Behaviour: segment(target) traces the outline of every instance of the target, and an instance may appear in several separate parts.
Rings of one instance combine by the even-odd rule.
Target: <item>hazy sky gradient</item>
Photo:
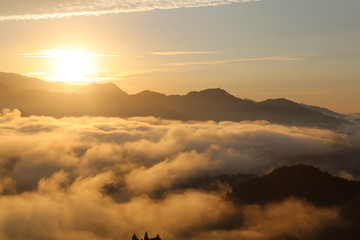
[[[26,1],[1,0],[0,27],[3,36],[0,40],[0,71],[45,76],[51,67],[48,58],[28,58],[23,53],[38,54],[45,50],[63,47],[78,47],[100,56],[114,56],[112,57],[96,57],[97,77],[102,79],[116,82],[123,90],[132,93],[148,89],[169,94],[183,94],[189,91],[213,87],[220,87],[239,97],[259,100],[282,97],[303,103],[323,106],[343,113],[360,112],[359,104],[360,100],[360,16],[358,12],[360,5],[358,0],[337,1],[333,0],[267,0],[250,2],[238,1],[145,1],[84,1],[46,1],[42,0]],[[99,13],[105,11],[112,13],[99,16],[83,16],[36,20],[8,20],[26,18],[20,16],[40,16],[45,14],[51,18],[57,14],[84,15]]]

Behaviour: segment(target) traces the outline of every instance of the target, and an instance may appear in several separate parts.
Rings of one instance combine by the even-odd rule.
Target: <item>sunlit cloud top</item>
[[[31,20],[66,17],[77,16],[84,16],[110,14],[128,12],[137,12],[148,11],[158,9],[165,9],[186,8],[224,5],[234,3],[260,1],[258,0],[160,0],[156,1],[148,0],[72,0],[54,0],[50,1],[44,0],[1,0],[0,17],[0,21],[7,20]]]

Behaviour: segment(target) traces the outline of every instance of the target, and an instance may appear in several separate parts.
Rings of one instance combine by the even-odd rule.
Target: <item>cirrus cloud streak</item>
[[[235,63],[254,62],[275,61],[301,61],[306,60],[305,58],[301,57],[295,57],[281,56],[278,56],[274,57],[270,57],[252,58],[234,59],[226,60],[208,61],[188,62],[181,62],[164,64],[164,65],[178,67],[183,67],[195,65],[213,65],[224,64]]]
[[[74,1],[70,0],[57,0],[53,1],[37,0],[28,1],[20,0],[6,0],[2,4],[0,12],[0,21],[7,20],[33,20],[59,18],[77,16],[95,16],[107,14],[112,14],[130,12],[140,12],[149,11],[157,9],[166,9],[187,8],[213,6],[225,5],[234,3],[260,1],[258,0],[187,0],[183,1],[177,0],[161,0],[157,1],[145,0],[103,0],[99,1],[93,0],[78,0]]]

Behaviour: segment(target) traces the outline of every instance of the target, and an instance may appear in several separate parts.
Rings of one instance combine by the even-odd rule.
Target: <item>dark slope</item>
[[[56,85],[52,83],[46,83],[41,80],[23,77],[19,75],[3,74],[0,83],[0,108],[18,108],[30,114],[39,115],[48,115],[56,117],[89,115],[94,116],[114,116],[119,117],[152,116],[170,119],[185,120],[239,121],[246,120],[264,120],[283,124],[328,127],[335,127],[344,120],[337,118],[304,107],[294,102],[284,99],[276,99],[268,100],[258,103],[238,98],[221,89],[208,89],[197,92],[193,91],[185,95],[175,95],[167,96],[163,94],[149,91],[145,91],[134,95],[129,95],[114,84],[93,84],[82,88],[75,92],[61,92],[59,87],[57,92],[52,91]]]
[[[48,84],[50,83],[41,80],[39,79],[26,77],[18,74],[0,72],[0,83],[6,85],[10,87],[19,88],[44,88],[50,85]]]
[[[279,202],[288,198],[293,197],[305,200],[320,207],[330,207],[338,210],[342,220],[342,224],[331,224],[327,226],[311,238],[301,238],[294,236],[284,236],[281,240],[285,239],[300,240],[310,239],[319,240],[337,240],[341,239],[352,240],[356,240],[360,239],[360,182],[355,182],[331,176],[330,174],[323,172],[316,168],[304,165],[296,165],[298,166],[284,167],[277,169],[266,175],[254,178],[238,184],[228,196],[236,204],[240,206],[244,203],[251,204],[265,204],[273,202]]]
[[[94,84],[93,84],[86,86],[79,90],[79,93],[85,94],[86,95],[91,94],[95,96],[95,97],[99,95],[105,98],[106,97],[110,98],[111,97],[118,97],[127,96],[127,93],[123,91],[118,87],[114,84],[112,83],[100,84],[96,83]]]
[[[317,106],[302,104],[300,104],[300,105],[309,109],[317,111],[327,115],[337,117],[342,118],[346,117],[346,115],[339,113],[333,111],[326,108],[324,108]]]
[[[81,86],[74,85],[70,85],[65,83],[59,82],[51,82],[45,81],[35,78],[27,77],[19,74],[0,72],[0,84],[6,85],[13,88],[20,89],[40,89],[53,92],[69,92],[78,90]]]
[[[260,177],[255,178],[241,184],[234,188],[230,196],[233,200],[248,203],[266,203],[276,201],[280,201],[292,196],[303,199],[318,205],[325,206],[336,206],[344,204],[356,198],[360,197],[360,183],[346,180],[341,178],[335,177],[314,167],[305,165],[297,165],[295,166],[279,168],[268,174]]]

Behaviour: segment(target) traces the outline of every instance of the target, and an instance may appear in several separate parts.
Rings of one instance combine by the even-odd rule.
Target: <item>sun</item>
[[[46,50],[43,54],[52,59],[53,71],[51,75],[52,81],[57,81],[73,83],[88,82],[93,80],[91,76],[96,72],[93,54],[81,49],[75,48],[60,48],[56,49]]]

